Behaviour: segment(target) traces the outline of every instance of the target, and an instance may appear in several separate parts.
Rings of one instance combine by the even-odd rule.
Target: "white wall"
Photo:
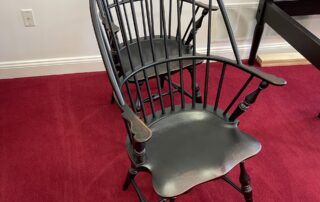
[[[0,9],[0,22],[1,26],[0,39],[1,48],[0,49],[0,62],[8,61],[27,60],[52,58],[85,56],[98,54],[90,21],[88,5],[88,0],[43,0],[39,1],[31,0],[11,0],[2,2]],[[33,8],[37,24],[37,27],[24,27],[20,11],[23,8]]]
[[[11,0],[1,2],[0,11],[0,22],[1,26],[0,33],[0,78],[9,78],[29,76],[67,73],[79,71],[87,71],[96,70],[102,67],[90,20],[88,5],[88,0],[43,0],[39,1],[31,0]],[[20,13],[20,9],[31,8],[33,9],[37,25],[36,27],[24,27],[22,18]]]
[[[7,78],[42,75],[103,70],[90,19],[89,11],[88,0],[43,0],[39,1],[31,0],[11,0],[9,1],[2,1],[0,9],[0,22],[1,26],[0,35],[0,78]],[[258,0],[225,0],[230,19],[233,26],[240,50],[243,58],[247,58],[250,47],[253,31],[255,24],[255,14],[258,4]],[[230,56],[231,49],[227,41],[225,29],[220,20],[217,14],[214,16],[213,51],[216,53]],[[275,33],[271,29],[267,28],[264,35],[260,50],[265,52],[272,51],[287,51],[291,47]],[[21,15],[19,10],[26,8],[33,8],[37,26],[35,27],[24,27]],[[316,35],[320,35],[320,23],[316,23],[320,18],[315,16],[299,17],[302,24],[311,29]],[[201,34],[205,34],[205,30],[199,33],[199,38],[202,39]],[[205,48],[205,41],[200,42]]]

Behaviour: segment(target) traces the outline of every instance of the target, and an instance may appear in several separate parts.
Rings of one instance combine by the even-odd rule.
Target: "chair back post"
[[[224,21],[228,34],[232,47],[237,63],[238,64],[242,64],[238,49],[234,35],[226,10],[224,5],[223,0],[217,0],[219,7],[221,11],[222,16],[224,20]]]
[[[100,52],[101,55],[103,59],[104,65],[108,74],[109,79],[113,88],[113,90],[117,98],[118,103],[122,106],[126,104],[125,103],[123,96],[119,87],[119,83],[117,81],[116,74],[111,67],[113,65],[112,57],[110,54],[110,46],[109,41],[103,33],[103,31],[101,27],[101,23],[98,17],[97,13],[96,0],[90,0],[90,12],[95,34],[97,39]]]

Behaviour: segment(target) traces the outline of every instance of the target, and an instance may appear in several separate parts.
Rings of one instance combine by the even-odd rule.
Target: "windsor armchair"
[[[118,104],[122,111],[122,115],[127,129],[127,151],[131,164],[122,189],[125,190],[132,184],[140,200],[146,200],[134,179],[137,174],[142,171],[149,172],[152,176],[153,188],[160,197],[160,201],[173,200],[178,196],[186,192],[196,185],[216,179],[221,179],[228,183],[243,195],[246,201],[252,201],[252,189],[249,176],[245,168],[245,160],[257,154],[261,148],[259,141],[253,137],[241,131],[238,127],[238,117],[246,111],[256,100],[261,91],[270,85],[281,86],[287,84],[284,80],[275,76],[265,73],[253,67],[246,66],[241,62],[230,23],[222,0],[217,1],[235,56],[235,60],[215,56],[210,54],[212,29],[211,25],[213,14],[217,9],[210,0],[208,5],[189,0],[168,0],[165,5],[163,0],[143,0],[139,1],[129,0],[115,1],[111,4],[104,0],[90,0],[90,8],[93,25],[101,54]],[[205,38],[207,42],[205,54],[199,55],[196,51],[197,39],[196,34],[191,34],[192,45],[187,45],[183,39],[182,29],[192,29],[192,33],[196,33],[197,26],[196,13],[199,7],[207,9],[208,18]],[[159,4],[161,20],[159,21],[163,36],[153,36],[152,2]],[[227,83],[234,89],[233,80],[227,79],[229,69],[237,72],[236,76],[243,74],[246,79],[240,87],[232,93],[225,92]],[[132,40],[124,33],[117,37],[123,23],[121,19],[124,16],[131,17],[136,40]],[[226,174],[238,164],[240,168],[240,186],[233,182]],[[175,37],[166,34],[166,23],[167,18],[175,19],[176,33]],[[201,75],[202,86],[200,91],[204,98],[199,104],[196,99],[199,89],[196,84],[196,78]],[[161,86],[161,78],[164,74],[168,83],[166,94]],[[191,81],[185,77],[184,67],[191,67]],[[183,25],[182,16],[187,16],[191,14],[191,23]],[[137,17],[145,18],[144,26],[136,24]],[[156,53],[155,46],[163,46],[164,53]],[[130,63],[130,69],[124,69],[123,61]],[[141,103],[141,110],[137,110],[135,98]],[[251,93],[246,91],[253,85],[258,85]],[[148,51],[148,57],[141,52],[145,46]],[[142,30],[145,36],[140,39],[138,33]],[[244,92],[248,93],[243,100],[239,101]],[[189,8],[182,8],[183,3],[188,3]],[[177,11],[176,16],[170,16],[173,10]],[[116,19],[111,17],[112,12],[116,12]],[[123,41],[119,47],[115,40]],[[154,93],[158,93],[159,99],[155,99]],[[119,8],[126,4],[127,10]],[[175,75],[171,68],[177,68]],[[131,43],[135,43],[136,48],[132,48]],[[119,57],[115,57],[114,48],[117,53]],[[232,95],[228,99],[223,95]],[[222,67],[216,69],[217,64]],[[135,10],[140,7],[139,13]],[[120,23],[120,29],[116,24]],[[131,11],[129,16],[128,7]],[[202,61],[207,62],[201,65]],[[143,79],[143,84],[139,83]]]
[[[116,73],[120,76],[125,74],[132,70],[155,61],[161,60],[163,58],[173,58],[179,55],[180,50],[182,55],[187,55],[191,52],[193,45],[192,46],[193,37],[201,27],[204,17],[208,14],[209,6],[200,2],[196,2],[197,7],[195,13],[202,9],[201,14],[195,22],[195,29],[191,29],[192,19],[190,21],[188,27],[184,32],[180,46],[179,45],[177,35],[177,28],[172,26],[173,22],[172,0],[170,0],[170,6],[169,13],[162,13],[161,10],[165,6],[156,1],[145,2],[141,0],[134,0],[137,8],[131,6],[131,1],[114,1],[111,3],[104,1],[98,2],[98,6],[107,37],[110,42],[110,47],[113,53],[112,56],[115,62]],[[159,64],[157,69],[160,80],[160,87],[163,88],[167,79],[167,68],[166,64]],[[192,77],[192,61],[185,59],[182,63],[182,68],[187,68]],[[172,74],[179,70],[179,66],[178,62],[173,62],[167,65]],[[198,85],[196,81],[196,100],[199,104],[202,99]],[[145,80],[144,75],[141,73],[136,76],[140,86]],[[146,77],[150,78],[155,76],[155,72],[146,70]],[[141,12],[141,16],[131,15],[137,11]],[[136,105],[139,111],[141,104],[137,99]],[[183,0],[180,9],[183,7],[183,2],[190,3],[190,0]],[[154,94],[153,99],[159,98],[159,94]],[[179,90],[179,86],[173,83],[173,87]],[[196,63],[198,64],[203,62],[203,60],[197,60]],[[210,10],[217,10],[217,7],[213,6]],[[112,104],[114,101],[114,96],[112,96]],[[162,43],[164,38],[167,43]],[[150,44],[150,36],[153,40]],[[149,99],[141,101],[144,102],[149,101]],[[130,51],[125,50],[127,46]],[[130,82],[134,82],[132,78]]]

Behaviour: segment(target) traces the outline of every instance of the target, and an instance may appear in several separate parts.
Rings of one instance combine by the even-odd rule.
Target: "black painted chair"
[[[261,148],[260,143],[253,137],[241,131],[238,127],[238,117],[248,109],[256,100],[260,92],[270,84],[278,86],[284,86],[286,82],[282,79],[245,65],[241,62],[230,24],[222,0],[217,0],[220,11],[223,17],[234,52],[236,60],[210,55],[212,29],[211,25],[212,13],[217,11],[210,0],[208,5],[189,0],[143,0],[139,1],[129,0],[115,1],[111,3],[104,0],[90,0],[90,10],[96,36],[100,50],[117,102],[121,109],[123,118],[128,131],[126,145],[131,164],[123,187],[124,191],[132,183],[141,202],[146,200],[134,179],[137,174],[143,170],[152,174],[153,188],[160,197],[160,201],[173,200],[178,196],[186,192],[196,185],[216,179],[223,179],[244,195],[246,201],[252,201],[252,189],[249,176],[245,170],[244,161],[258,153]],[[196,12],[200,6],[208,16],[206,35],[207,43],[205,54],[196,54],[197,38],[195,34],[199,24],[196,19]],[[233,80],[227,79],[229,69],[237,70],[239,75],[244,74],[246,78],[244,82],[229,99],[222,98],[224,94],[232,94],[224,92],[225,86]],[[190,15],[192,20],[189,26],[192,44],[187,44],[183,36],[181,18]],[[227,173],[237,165],[240,165],[240,187],[233,182],[227,177]],[[161,18],[159,22],[162,35],[157,36],[153,35],[156,22],[153,12],[156,3]],[[127,32],[121,32],[124,22],[122,18],[131,19],[134,36],[130,36]],[[203,99],[201,103],[197,103],[197,93],[200,91],[196,84],[197,73],[203,75],[201,80],[203,87],[201,92]],[[241,101],[238,99],[258,80],[258,86]],[[191,81],[185,78],[184,69],[191,69]],[[177,27],[175,36],[171,36],[169,29],[174,23]],[[161,78],[165,78],[168,83],[167,88],[162,88]],[[141,103],[141,109],[137,110],[135,99]],[[144,24],[137,24],[137,19],[145,19]],[[214,81],[213,71],[220,77]],[[213,68],[220,64],[219,73]],[[112,18],[110,14],[116,14],[116,18]],[[157,52],[156,47],[160,47],[161,51]],[[189,29],[187,24],[184,29]],[[138,33],[143,33],[142,38]],[[202,61],[207,62],[201,65]],[[159,99],[155,98],[156,93]],[[215,61],[215,65],[210,64]],[[228,100],[229,104],[224,104]]]
[[[190,21],[187,28],[184,33],[180,45],[177,39],[177,25],[173,26],[173,21],[172,0],[170,1],[171,5],[169,12],[162,15],[160,1],[151,1],[147,4],[142,0],[134,0],[134,4],[137,8],[131,9],[131,3],[128,1],[111,1],[113,2],[104,1],[98,2],[98,5],[103,25],[106,32],[106,36],[110,42],[110,47],[112,51],[112,56],[115,62],[116,75],[121,76],[135,69],[150,63],[167,57],[172,58],[177,57],[179,53],[183,56],[190,55],[192,50],[192,44],[193,37],[201,27],[203,20],[208,13],[208,6],[200,2],[196,2],[196,7],[195,14],[202,10],[201,15],[197,16],[195,23],[195,29],[191,31],[192,18]],[[160,81],[160,87],[163,88],[166,80],[168,80],[167,69],[166,64],[159,64],[157,69]],[[192,61],[185,59],[182,63],[182,68],[187,68],[192,77]],[[171,73],[177,72],[180,68],[178,62],[173,62],[168,64]],[[198,85],[196,82],[196,102],[201,103],[202,99]],[[136,77],[140,86],[145,82],[144,75],[140,72]],[[146,70],[146,77],[151,78],[155,76],[155,72]],[[190,4],[191,0],[183,0],[180,6],[181,12],[183,7],[183,3]],[[137,11],[141,12],[141,16],[137,16],[133,19],[132,13]],[[141,109],[141,104],[137,99],[136,104],[139,112]],[[155,94],[152,99],[158,99],[159,95]],[[173,84],[178,92],[180,88],[177,85]],[[203,60],[197,60],[196,63],[198,64],[203,62]],[[213,6],[211,10],[217,10],[217,7]],[[163,43],[164,35],[166,40],[165,44]],[[150,37],[154,39],[150,44]],[[114,96],[112,96],[112,103],[114,103]],[[135,82],[132,78],[129,82]],[[130,51],[126,50],[128,46]],[[148,99],[143,102],[149,101]]]

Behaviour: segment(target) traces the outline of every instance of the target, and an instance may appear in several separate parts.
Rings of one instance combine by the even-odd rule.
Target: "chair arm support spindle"
[[[258,96],[262,90],[268,87],[269,83],[265,81],[262,81],[257,89],[246,96],[245,98],[238,106],[231,115],[229,119],[229,121],[233,122],[234,121],[247,110],[250,106],[251,105],[255,102]]]
[[[192,41],[194,37],[197,33],[197,31],[201,28],[204,17],[208,14],[208,11],[209,13],[208,9],[203,9],[201,16],[195,23],[195,28],[194,32],[193,29],[191,30],[187,39],[185,43],[185,45],[189,45],[191,41]]]

